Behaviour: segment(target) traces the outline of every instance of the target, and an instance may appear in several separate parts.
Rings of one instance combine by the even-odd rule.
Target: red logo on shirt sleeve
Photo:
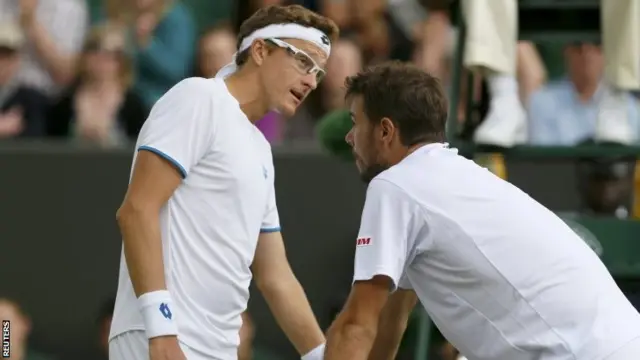
[[[365,237],[367,238],[358,238],[357,241],[356,245],[359,246],[365,246],[370,245],[371,242],[371,238],[369,237]]]

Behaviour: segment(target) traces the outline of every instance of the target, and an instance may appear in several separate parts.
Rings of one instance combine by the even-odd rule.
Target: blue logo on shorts
[[[167,304],[162,302],[159,308],[160,311],[165,318],[171,320],[172,316],[172,314]]]
[[[268,176],[268,171],[267,171],[266,167],[263,166],[263,175],[266,180]]]

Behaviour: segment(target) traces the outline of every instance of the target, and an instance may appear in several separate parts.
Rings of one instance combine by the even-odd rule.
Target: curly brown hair
[[[448,111],[448,102],[439,80],[414,65],[393,61],[368,68],[354,76],[348,77],[345,82],[347,100],[355,96],[362,96],[364,111],[370,121],[377,125],[384,117],[389,118],[400,131],[400,139],[403,145],[410,146],[424,142],[443,142],[446,138],[445,134]]]
[[[290,5],[286,6],[276,5],[262,8],[256,12],[242,23],[238,32],[237,47],[238,49],[245,38],[255,31],[268,25],[293,23],[308,27],[312,27],[322,31],[333,43],[339,36],[339,28],[332,20],[316,13],[299,5]],[[236,63],[239,67],[248,60],[249,48],[239,54],[236,59]]]

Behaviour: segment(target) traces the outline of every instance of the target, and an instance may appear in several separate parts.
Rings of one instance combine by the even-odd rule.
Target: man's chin
[[[363,169],[358,168],[360,175],[361,180],[365,183],[367,184],[372,181],[375,177],[387,169],[388,167],[381,165],[373,165],[373,166],[366,167],[368,168],[361,170]]]
[[[289,117],[294,116],[299,106],[290,102],[286,102],[277,107],[277,111],[285,117]]]
[[[360,172],[360,179],[363,183],[368,184],[370,183],[373,178],[373,177],[369,176],[371,175],[365,172]]]

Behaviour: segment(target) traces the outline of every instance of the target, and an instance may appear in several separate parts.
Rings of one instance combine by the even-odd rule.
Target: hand
[[[136,32],[136,39],[139,46],[143,46],[147,44],[151,37],[159,21],[158,17],[155,13],[151,12],[146,12],[139,15],[136,21],[135,28]]]
[[[19,0],[20,12],[20,22],[23,27],[27,27],[31,25],[34,21],[39,0]]]
[[[24,130],[23,113],[20,108],[13,108],[4,114],[0,114],[0,138],[5,137],[11,137],[15,136],[19,134]]]
[[[110,133],[113,128],[116,116],[117,106],[113,106],[114,102],[109,97],[98,94],[84,93],[79,93],[76,98],[74,106],[76,111],[75,124],[78,135],[82,138],[96,142],[102,142],[109,138]]]
[[[176,336],[161,336],[149,340],[149,350],[150,360],[187,360],[184,354],[181,349]]]
[[[94,142],[101,143],[105,141],[109,138],[111,127],[111,123],[108,118],[99,117],[93,116],[95,117],[88,117],[80,119],[76,124],[78,133],[83,138]]]

